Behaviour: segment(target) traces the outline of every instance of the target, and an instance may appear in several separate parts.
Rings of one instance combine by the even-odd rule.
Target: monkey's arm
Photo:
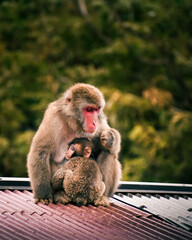
[[[110,130],[106,130],[102,131],[100,138],[102,148],[105,150],[109,151],[111,154],[118,155],[120,151],[121,145],[120,147],[121,141],[121,137],[119,133],[116,129],[112,128],[108,129]]]
[[[100,142],[101,140],[101,145],[103,150],[100,153],[97,159],[97,162],[100,168],[101,172],[103,176],[103,180],[106,186],[106,188],[104,194],[105,196],[109,197],[113,195],[118,185],[121,178],[121,165],[118,159],[118,155],[120,151],[120,147],[121,139],[119,132],[115,129],[111,128],[109,130],[105,130],[101,133]]]
[[[97,162],[103,177],[103,181],[104,181],[106,187],[105,189],[104,196],[105,196],[109,197],[113,195],[118,186],[121,179],[121,165],[117,157],[114,155],[106,151],[102,151],[98,157]]]
[[[48,204],[52,202],[52,194],[50,181],[51,177],[51,174],[49,161],[50,155],[48,151],[45,147],[37,148],[32,147],[28,155],[27,165],[32,188],[35,200],[35,203],[41,202],[44,204]]]
[[[56,105],[58,103],[53,101],[48,107],[44,115],[44,117],[33,139],[28,156],[27,162],[28,172],[31,182],[31,184],[35,200],[36,203],[41,202],[47,204],[53,200],[51,185],[52,164],[51,166],[52,157],[56,152],[56,145],[55,140],[59,138],[58,132],[61,126],[57,114],[58,109]]]

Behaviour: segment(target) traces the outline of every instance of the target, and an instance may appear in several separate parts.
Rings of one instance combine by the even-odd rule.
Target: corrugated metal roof
[[[145,182],[141,182],[125,181],[121,181],[118,190],[118,192],[127,193],[140,193],[144,194],[148,193],[155,194],[172,194],[170,195],[177,194],[183,194],[192,195],[192,184],[185,184],[167,183],[161,183]]]
[[[136,195],[132,194],[125,195],[121,194],[120,196],[116,195],[114,196],[115,198],[120,200],[123,202],[130,204],[139,208],[147,211],[168,221],[185,229],[189,231],[192,231],[192,198],[187,196],[182,197],[177,195],[178,196],[173,196],[167,195],[163,196],[157,195],[152,195],[146,194],[147,195],[137,194]]]
[[[26,190],[22,191],[14,190],[15,191],[4,190],[0,192],[0,239],[67,239],[119,239],[117,240],[129,239],[192,239],[192,233],[177,227],[173,226],[151,214],[122,202],[124,199],[124,195],[116,197],[121,199],[112,198],[110,207],[96,207],[91,205],[78,207],[71,204],[64,205],[60,204],[54,204],[44,205],[40,203],[34,204],[32,193]]]
[[[185,229],[192,232],[192,184],[182,184],[158,183],[126,182],[122,182],[119,191],[124,194],[119,194],[113,197],[125,203],[129,204],[138,208],[144,210],[164,219],[169,222]]]

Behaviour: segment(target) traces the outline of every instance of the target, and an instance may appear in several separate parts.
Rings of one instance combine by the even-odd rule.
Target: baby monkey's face
[[[83,148],[84,147],[80,144],[76,143],[77,144],[71,144],[69,147],[68,151],[66,153],[65,158],[68,160],[73,157],[78,156],[82,157],[89,158],[91,154],[91,148],[86,146]]]
[[[68,160],[73,157],[76,156],[83,156],[83,152],[81,144],[72,144],[71,146],[70,144],[68,151],[66,153],[65,158]]]

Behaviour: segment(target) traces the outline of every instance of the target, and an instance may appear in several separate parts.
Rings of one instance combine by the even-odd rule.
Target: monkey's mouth
[[[84,124],[83,128],[85,132],[92,134],[96,131],[97,127],[96,123],[97,122],[93,121],[92,122],[88,124]]]
[[[91,134],[95,132],[95,129],[87,129],[86,131],[87,133],[91,133]]]

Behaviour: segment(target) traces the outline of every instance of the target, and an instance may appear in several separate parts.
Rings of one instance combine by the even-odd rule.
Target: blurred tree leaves
[[[58,0],[26,1],[22,0],[16,1],[3,0],[0,4],[0,164],[0,176],[27,176],[26,169],[26,156],[28,152],[31,140],[41,121],[47,104],[61,95],[63,91],[76,82],[84,82],[96,85],[103,91],[107,101],[105,112],[109,118],[110,124],[121,132],[122,138],[122,149],[120,158],[123,166],[123,180],[186,182],[190,183],[192,179],[192,171],[191,162],[192,150],[191,146],[192,138],[192,54],[192,30],[191,26],[192,16],[192,0],[164,1],[140,0],[122,0],[118,1],[100,0],[86,1],[78,0],[68,1]]]
[[[123,163],[123,178],[127,180],[139,181],[190,182],[191,177],[190,173],[192,169],[190,164],[192,151],[191,144],[192,132],[192,116],[191,112],[178,110],[173,107],[171,94],[166,91],[155,89],[148,100],[148,94],[142,94],[147,98],[139,97],[129,93],[123,93],[118,90],[112,89],[106,89],[104,86],[103,91],[107,99],[106,112],[109,117],[111,125],[116,127],[121,132],[122,140],[122,144],[121,159]],[[151,92],[151,87],[147,92]]]

